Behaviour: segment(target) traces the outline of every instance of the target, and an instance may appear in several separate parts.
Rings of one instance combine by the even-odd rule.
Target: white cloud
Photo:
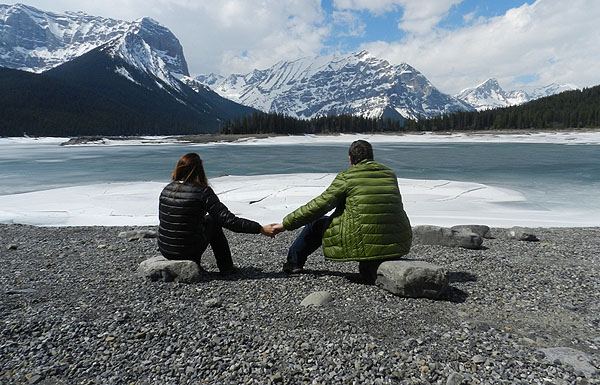
[[[320,0],[109,0],[98,1],[62,0],[30,0],[27,4],[49,11],[81,10],[89,14],[131,21],[143,16],[152,17],[173,31],[181,42],[192,74],[214,72],[223,74],[248,72],[269,67],[279,61],[314,55],[336,48],[335,38],[342,36],[357,38],[368,36],[369,26],[363,12],[376,16],[397,16],[400,40],[373,42],[366,41],[357,49],[367,49],[373,54],[397,64],[405,61],[422,72],[442,91],[453,94],[466,87],[473,86],[491,77],[496,77],[505,89],[519,88],[524,75],[537,80],[535,85],[544,85],[553,82],[590,86],[600,83],[597,68],[600,57],[600,29],[596,25],[600,10],[600,2],[593,0],[573,0],[567,5],[561,0],[541,0],[510,10],[501,16],[486,18],[479,8],[466,10],[463,19],[469,26],[444,31],[439,24],[460,0],[334,0],[332,15],[326,15]]]
[[[332,17],[335,25],[342,29],[335,34],[339,37],[350,36],[361,37],[365,35],[366,24],[354,13],[349,11],[334,11]]]
[[[452,6],[461,2],[463,0],[429,0],[425,1],[419,0],[335,0],[334,5],[338,10],[367,11],[375,15],[381,15],[388,12],[394,12],[398,10],[402,10],[402,16],[398,24],[398,28],[412,33],[424,34],[428,32],[441,21],[445,17]]]
[[[46,11],[62,12],[66,10],[81,10],[89,14],[131,21],[144,16],[151,17],[167,27],[177,36],[181,43],[192,74],[211,72],[226,74],[237,72],[248,72],[255,68],[266,68],[281,60],[293,60],[300,57],[320,54],[331,27],[325,24],[325,15],[320,5],[320,0],[204,0],[200,1],[184,0],[106,0],[95,2],[83,2],[76,0],[31,0],[28,4]]]
[[[373,54],[387,59],[393,63],[407,62],[419,70],[444,92],[455,93],[466,87],[473,86],[491,77],[496,77],[505,89],[519,88],[515,79],[525,74],[535,74],[539,76],[538,86],[553,83],[573,83],[579,86],[588,86],[600,83],[596,64],[600,59],[600,30],[597,26],[597,17],[600,13],[600,2],[592,0],[578,0],[570,2],[568,8],[561,0],[539,0],[532,4],[509,10],[504,15],[488,19],[479,18],[473,25],[453,31],[435,30],[426,35],[410,36],[399,42],[378,42],[366,43],[362,46]]]

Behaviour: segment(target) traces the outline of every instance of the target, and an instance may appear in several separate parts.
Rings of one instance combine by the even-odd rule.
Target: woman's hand
[[[263,225],[261,229],[261,234],[271,237],[274,237],[278,232],[277,230],[276,232],[275,225],[277,224],[269,224],[267,225]]]

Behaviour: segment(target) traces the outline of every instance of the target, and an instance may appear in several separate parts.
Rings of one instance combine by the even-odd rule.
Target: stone
[[[463,383],[464,379],[464,377],[460,374],[456,372],[452,372],[448,377],[446,383],[446,385],[460,385]]]
[[[437,299],[443,294],[448,287],[449,283],[448,271],[444,268],[424,261],[408,260],[400,260],[398,261],[387,261],[382,263],[377,270],[377,276],[375,284],[379,287],[401,297],[426,298]]]
[[[188,260],[168,260],[162,256],[156,256],[140,263],[137,270],[139,275],[151,281],[174,282],[188,283],[197,282],[201,279],[201,272],[203,271],[195,262]]]
[[[44,378],[40,375],[36,374],[37,375],[33,375],[28,378],[28,383],[31,384],[36,384],[40,383],[43,379]]]
[[[215,308],[213,307],[220,307],[222,303],[220,299],[218,298],[213,298],[206,300],[203,304],[207,307]]]
[[[417,244],[434,245],[439,245],[453,247],[460,247],[470,249],[479,249],[483,242],[483,238],[477,234],[467,230],[463,230],[459,231],[444,227],[427,225],[422,225],[413,227],[413,242]]]
[[[536,236],[531,229],[516,226],[511,228],[508,231],[508,237],[511,239],[515,239],[521,241],[531,241],[535,242],[540,240]]]
[[[476,234],[483,238],[489,239],[492,238],[490,227],[486,225],[457,225],[449,228],[454,231],[463,232],[471,232]]]
[[[568,347],[556,347],[554,348],[543,348],[539,350],[544,353],[547,360],[552,363],[557,361],[564,365],[567,364],[573,367],[576,373],[579,372],[588,378],[596,375],[598,371],[593,364],[591,358],[584,352]]]
[[[477,364],[481,364],[485,362],[486,361],[485,357],[479,354],[472,357],[472,362],[476,363]]]
[[[7,250],[16,250],[18,249],[18,245],[16,244],[8,244],[6,247]]]
[[[118,236],[120,238],[125,238],[129,240],[130,241],[138,240],[144,238],[156,238],[158,233],[154,230],[134,230],[132,231],[124,231],[119,233]]]
[[[300,305],[307,307],[308,306],[321,306],[329,303],[333,301],[333,299],[330,293],[325,291],[317,291],[319,292],[314,292],[309,295],[301,301]]]

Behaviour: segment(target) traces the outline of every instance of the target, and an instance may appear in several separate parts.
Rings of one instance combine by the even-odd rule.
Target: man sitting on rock
[[[287,261],[283,266],[283,271],[290,274],[302,272],[308,256],[322,245],[325,258],[334,261],[359,261],[359,271],[362,278],[367,284],[373,284],[377,276],[377,269],[383,261],[398,259],[409,252],[412,240],[412,232],[409,220],[404,210],[396,175],[387,167],[374,161],[372,147],[367,141],[357,140],[351,144],[349,150],[350,168],[338,174],[328,188],[319,196],[294,211],[285,217],[282,224],[275,225],[276,231],[294,230],[304,225],[305,227],[291,246],[287,256]],[[330,216],[324,215],[336,208]]]

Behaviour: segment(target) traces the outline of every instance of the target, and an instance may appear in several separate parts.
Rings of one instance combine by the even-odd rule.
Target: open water
[[[59,146],[55,143],[33,142],[23,143],[0,143],[0,195],[13,194],[68,186],[115,182],[152,181],[167,182],[179,157],[187,152],[198,152],[203,159],[209,178],[224,175],[250,175],[316,172],[336,173],[349,167],[347,151],[349,144],[241,145],[191,145],[187,144],[88,146]],[[527,197],[526,205],[556,205],[568,208],[600,208],[600,144],[569,145],[546,143],[478,143],[374,143],[375,159],[387,165],[394,170],[399,178],[452,180],[474,182],[517,190]]]

